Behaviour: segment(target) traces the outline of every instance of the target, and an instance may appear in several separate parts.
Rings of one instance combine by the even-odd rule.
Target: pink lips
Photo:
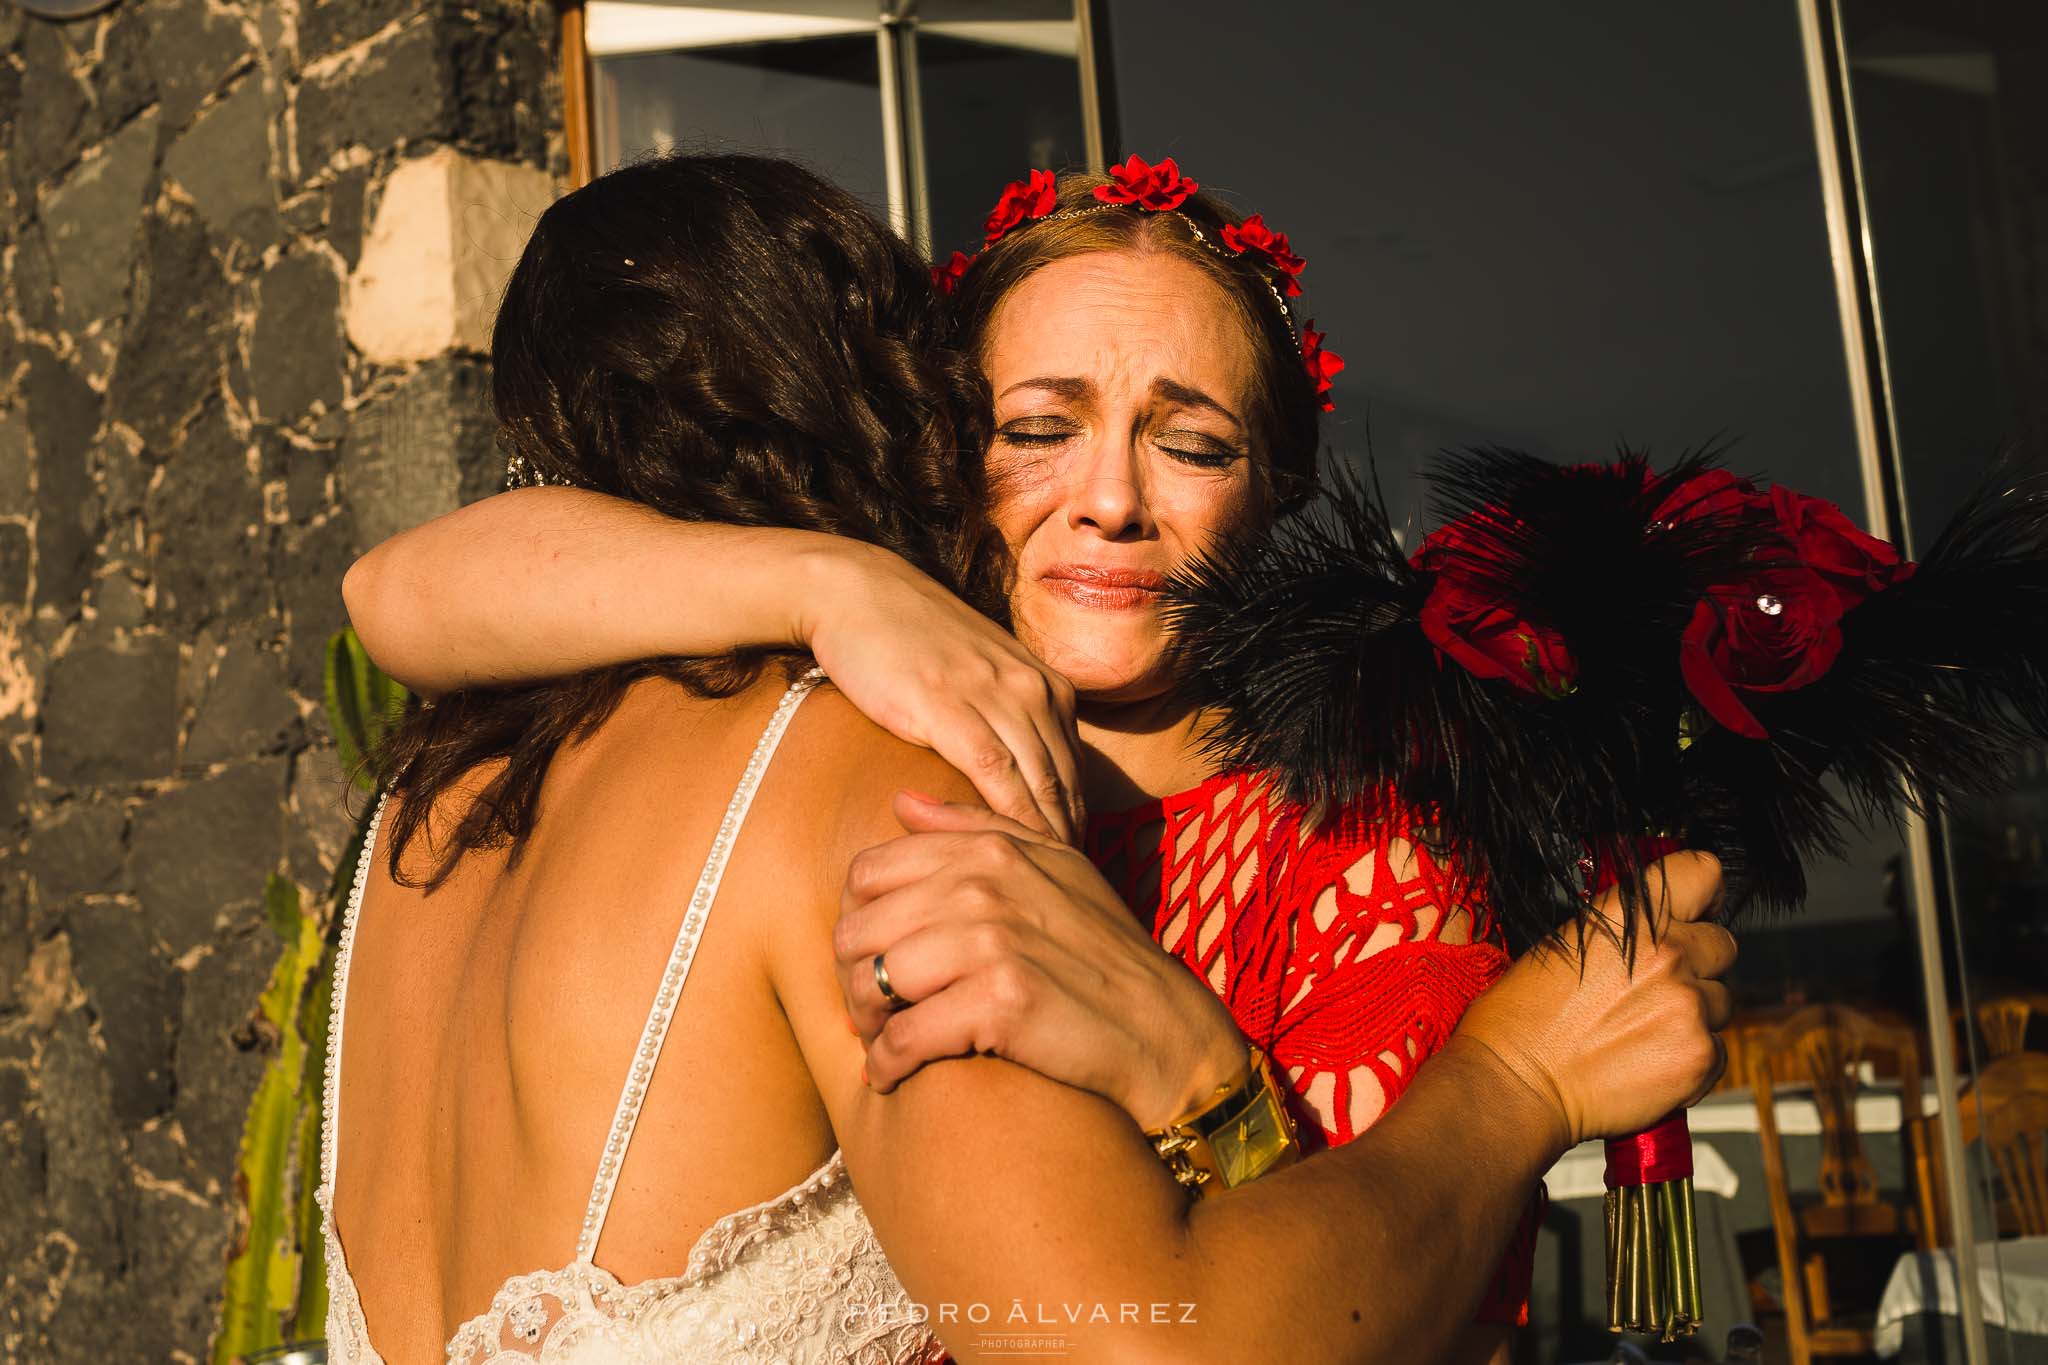
[[[1079,564],[1058,564],[1047,569],[1038,576],[1048,591],[1077,605],[1104,610],[1131,610],[1152,605],[1166,585],[1166,577],[1155,572],[1131,569],[1117,569]]]

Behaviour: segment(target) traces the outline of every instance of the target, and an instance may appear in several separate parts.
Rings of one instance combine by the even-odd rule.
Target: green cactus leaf
[[[329,640],[323,669],[324,697],[329,723],[344,767],[360,790],[373,791],[377,783],[366,762],[400,721],[408,694],[404,688],[374,665],[352,629],[345,628]]]
[[[291,1154],[301,1124],[308,1048],[300,1027],[301,1001],[322,954],[323,938],[317,920],[300,916],[297,935],[286,944],[260,1001],[261,1013],[280,1039],[278,1052],[267,1065],[249,1106],[238,1157],[236,1184],[245,1220],[239,1245],[228,1267],[224,1287],[222,1323],[213,1354],[217,1365],[282,1342],[285,1316],[298,1306],[301,1257],[294,1208]]]
[[[307,914],[296,884],[280,876],[269,877],[263,894],[266,916],[283,948],[257,1007],[280,1042],[251,1099],[241,1140],[235,1182],[242,1213],[241,1239],[225,1273],[221,1325],[212,1350],[216,1365],[226,1365],[254,1351],[322,1335],[326,1308],[324,1240],[317,1190],[321,1173],[323,1087],[330,1032],[334,964],[345,902],[361,857],[370,814],[365,809],[334,874],[322,913]],[[359,788],[373,791],[377,782],[367,763],[401,718],[407,697],[404,689],[374,666],[351,630],[330,639],[324,663],[325,709],[343,765]]]
[[[266,883],[264,900],[267,920],[281,940],[287,944],[294,944],[298,941],[302,916],[298,887],[288,879],[272,873]]]
[[[324,1230],[317,1193],[322,1171],[322,1128],[326,1055],[329,1047],[335,957],[333,936],[329,936],[301,1006],[300,1031],[308,1046],[299,1095],[301,1119],[296,1147],[298,1188],[297,1239],[302,1254],[291,1338],[304,1341],[323,1336],[327,1305]],[[351,870],[356,858],[345,859]],[[341,915],[334,915],[337,931]]]
[[[365,750],[364,727],[355,705],[357,690],[353,683],[354,659],[348,646],[352,633],[344,629],[329,640],[323,664],[323,694],[329,729],[336,744],[342,769],[359,785],[363,785],[360,774]]]

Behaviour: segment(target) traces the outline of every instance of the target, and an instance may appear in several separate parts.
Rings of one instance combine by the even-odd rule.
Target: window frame
[[[891,225],[925,255],[931,255],[930,195],[926,174],[926,150],[917,63],[920,0],[885,0],[873,24],[879,60],[884,161]],[[587,0],[559,0],[561,81],[569,189],[587,184],[596,171],[595,60],[589,45]],[[1101,174],[1114,144],[1113,102],[1108,93],[1109,70],[1105,0],[1074,0],[1072,17],[1086,169]]]

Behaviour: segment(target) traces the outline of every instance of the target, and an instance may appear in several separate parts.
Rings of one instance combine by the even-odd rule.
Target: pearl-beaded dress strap
[[[719,825],[708,858],[687,907],[631,1065],[603,1151],[580,1234],[576,1256],[578,1262],[592,1263],[623,1162],[682,988],[691,967],[707,915],[719,888],[729,857],[761,781],[799,704],[825,674],[814,668],[787,690],[756,746]]]
[[[339,1088],[349,967],[361,904],[374,860],[378,833],[388,800],[388,792],[381,794],[364,833],[336,950],[323,1093],[322,1189],[331,1201],[337,1165]]]

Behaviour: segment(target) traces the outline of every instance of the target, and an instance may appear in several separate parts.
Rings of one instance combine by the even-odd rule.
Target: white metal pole
[[[891,229],[906,240],[911,240],[913,216],[904,150],[905,132],[901,106],[902,90],[900,55],[893,30],[892,15],[884,11],[875,28],[878,57],[878,80],[882,119],[884,164]]]

